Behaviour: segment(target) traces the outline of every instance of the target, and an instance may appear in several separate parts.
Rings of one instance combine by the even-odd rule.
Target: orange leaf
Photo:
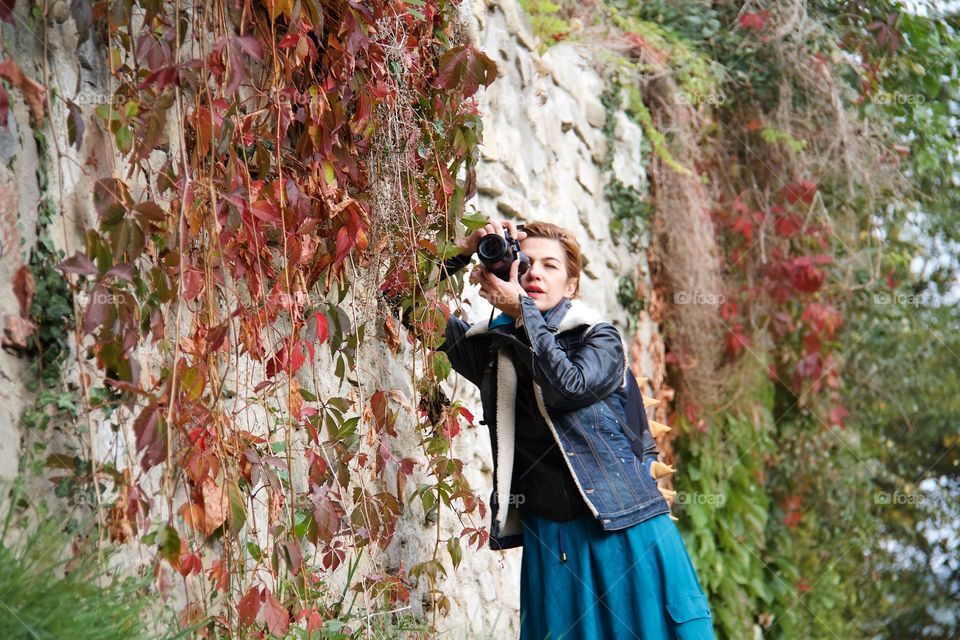
[[[44,106],[46,89],[40,84],[23,74],[14,61],[6,60],[0,63],[0,77],[9,81],[12,86],[18,88],[29,107],[35,124],[40,124],[43,120],[45,111]]]
[[[203,532],[208,535],[221,526],[226,519],[229,509],[229,500],[226,491],[210,478],[208,478],[201,484],[201,493],[203,497],[204,505],[203,516]]]

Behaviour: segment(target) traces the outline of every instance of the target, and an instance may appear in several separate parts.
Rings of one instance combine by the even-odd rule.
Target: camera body
[[[479,260],[487,270],[495,275],[501,280],[508,281],[513,260],[519,260],[518,271],[518,278],[526,272],[530,265],[529,257],[522,252],[518,241],[512,237],[509,231],[505,229],[504,236],[490,234],[483,236],[478,243],[477,253]]]

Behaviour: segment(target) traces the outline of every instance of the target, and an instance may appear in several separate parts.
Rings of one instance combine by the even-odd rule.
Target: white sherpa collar
[[[561,333],[585,325],[591,327],[606,320],[600,313],[580,300],[576,299],[571,301],[569,307],[561,320],[557,333]],[[487,333],[491,319],[487,318],[472,325],[464,335],[468,337]]]
[[[497,376],[496,413],[497,449],[494,453],[496,460],[496,476],[495,480],[498,506],[493,518],[499,536],[517,535],[522,532],[517,515],[516,501],[511,495],[515,445],[515,409],[518,390],[516,370],[508,354],[501,350],[497,353]],[[558,327],[557,334],[586,325],[588,329],[606,320],[601,314],[579,300],[572,300]],[[559,446],[560,442],[555,426],[544,404],[540,387],[535,381],[533,387],[539,409]],[[488,333],[490,320],[486,319],[473,325],[465,332],[467,337]],[[572,468],[569,468],[575,482],[580,489],[579,481]],[[591,510],[596,514],[595,507],[588,501]],[[586,493],[580,492],[586,500]]]

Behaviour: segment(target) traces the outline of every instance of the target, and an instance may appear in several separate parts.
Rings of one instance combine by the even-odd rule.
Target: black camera
[[[519,260],[518,271],[518,278],[524,274],[530,265],[529,258],[522,252],[518,241],[511,236],[509,230],[504,230],[505,237],[495,234],[489,234],[482,237],[478,244],[477,253],[480,261],[488,271],[505,281],[509,280],[511,266],[514,260]],[[518,226],[518,230],[523,228]]]

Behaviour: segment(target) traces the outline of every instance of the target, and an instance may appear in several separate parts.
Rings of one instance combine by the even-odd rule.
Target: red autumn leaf
[[[748,215],[742,215],[735,219],[731,227],[735,231],[741,234],[745,241],[748,242],[752,241],[754,231],[753,224]]]
[[[776,232],[783,237],[788,238],[793,236],[800,232],[803,227],[803,219],[800,215],[793,213],[782,215],[777,217],[774,223],[774,228]]]
[[[810,353],[819,352],[821,349],[821,342],[819,336],[814,333],[807,333],[803,338],[804,349],[806,353]]]
[[[197,299],[202,292],[204,280],[204,274],[199,270],[192,268],[188,268],[182,275],[183,296],[185,300],[190,301]]]
[[[188,554],[181,554],[179,561],[179,572],[183,578],[195,573],[199,574],[202,570],[202,562],[197,553],[190,553]]]
[[[843,321],[841,313],[835,306],[821,303],[811,303],[805,307],[804,311],[801,317],[803,321],[808,322],[818,333],[825,334],[828,338],[833,336],[834,332],[842,325]]]
[[[314,342],[322,344],[327,341],[329,334],[328,320],[326,315],[318,311],[312,317],[315,329],[315,335]]]
[[[821,255],[817,256],[802,256],[782,263],[787,273],[791,284],[797,289],[803,292],[812,293],[818,290],[822,285],[826,274],[814,265],[831,263],[832,259],[829,255]]]
[[[726,321],[729,321],[737,316],[738,312],[738,306],[736,302],[732,301],[726,301],[721,305],[720,310],[721,318]]]
[[[398,461],[398,471],[402,474],[408,476],[412,476],[413,472],[416,462],[413,458],[404,458]]]
[[[281,39],[277,45],[277,48],[283,49],[296,47],[300,40],[303,36],[299,33],[288,33]]]
[[[788,511],[785,515],[783,521],[785,525],[790,528],[796,528],[799,524],[802,518],[801,512],[797,511]]]
[[[9,108],[9,97],[1,82],[0,85],[0,127],[4,130],[8,130]]]
[[[444,421],[443,432],[444,436],[451,439],[457,436],[460,431],[460,425],[455,415],[448,415]]]
[[[144,471],[147,471],[167,458],[166,440],[166,433],[163,419],[156,404],[151,404],[144,408],[135,420],[133,426],[136,439],[136,445],[138,453],[142,453],[141,465]]]
[[[749,338],[742,332],[743,326],[738,323],[732,327],[731,331],[727,332],[725,341],[727,350],[735,357],[743,350],[749,347],[750,343]]]
[[[467,419],[469,425],[474,427],[474,417],[472,413],[464,407],[460,407],[459,412],[463,417]]]
[[[386,432],[388,435],[397,436],[395,429],[396,413],[390,410],[389,403],[388,394],[382,390],[375,392],[371,398],[371,412],[376,428],[380,431]]]
[[[104,275],[103,279],[114,277],[129,283],[133,283],[133,265],[128,263],[123,263],[112,266]]]
[[[819,380],[822,374],[823,360],[820,352],[814,352],[806,355],[805,357],[798,361],[796,370],[798,375],[802,378],[807,378],[813,380]]]
[[[781,190],[781,194],[791,205],[801,201],[808,205],[811,205],[817,190],[817,185],[810,181],[801,181],[787,184]]]
[[[801,508],[803,499],[799,496],[789,496],[783,500],[781,505],[785,512],[784,523],[788,528],[794,528],[798,526],[801,520],[802,516]]]
[[[311,608],[309,609],[301,609],[296,618],[299,623],[306,619],[306,625],[307,637],[314,638],[314,631],[319,632],[323,625],[323,619],[315,608]]]
[[[264,618],[268,631],[278,637],[285,637],[290,623],[288,611],[282,604],[273,594],[268,592],[264,608]]]
[[[312,514],[316,525],[318,539],[328,543],[332,541],[335,535],[339,533],[341,529],[343,511],[341,506],[331,498],[332,492],[324,487],[314,501],[315,506]]]
[[[464,97],[470,97],[477,91],[480,85],[489,86],[497,76],[497,68],[494,62],[482,52],[469,45],[463,45],[449,50],[441,56],[437,81],[437,86],[442,89],[451,89],[463,82],[463,91]]]
[[[700,409],[695,403],[691,403],[686,406],[685,411],[685,415],[688,421],[692,424],[697,424],[699,420],[699,415]]]
[[[276,354],[267,361],[265,367],[265,372],[268,378],[272,378],[282,371],[287,371],[289,366],[289,375],[294,375],[305,362],[307,353],[313,355],[312,348],[301,341],[297,341],[292,350],[288,352],[288,347],[286,343],[278,350]]]
[[[252,586],[241,599],[238,605],[238,614],[240,623],[242,627],[250,626],[255,620],[261,606],[261,594],[258,587]]]
[[[289,375],[293,375],[302,367],[306,360],[306,356],[309,350],[305,344],[301,341],[297,341],[294,346],[291,352]]]
[[[241,36],[233,38],[233,41],[246,53],[250,56],[259,60],[263,60],[263,48],[261,42],[256,38],[252,36]]]
[[[0,20],[13,24],[13,11],[17,0],[0,0]]]
[[[76,252],[73,257],[67,259],[61,262],[58,268],[64,273],[74,273],[80,275],[89,276],[97,273],[96,267],[87,257],[84,253]]]
[[[255,200],[250,206],[251,213],[258,218],[273,225],[279,226],[281,222],[281,216],[280,211],[276,204],[266,200]]]
[[[354,245],[356,238],[356,232],[351,233],[348,225],[343,225],[337,232],[335,243],[335,249],[334,266],[338,266],[343,261],[350,249]]]
[[[842,429],[845,428],[845,418],[849,415],[849,411],[840,405],[836,405],[829,411],[829,421],[831,425],[836,425]]]
[[[91,299],[84,313],[83,330],[84,335],[88,335],[105,322],[108,316],[112,296],[102,284],[98,284],[91,293]]]
[[[757,12],[746,12],[740,16],[740,24],[746,29],[750,29],[758,31],[763,29],[767,20],[769,17],[769,12],[765,11],[761,11]]]

